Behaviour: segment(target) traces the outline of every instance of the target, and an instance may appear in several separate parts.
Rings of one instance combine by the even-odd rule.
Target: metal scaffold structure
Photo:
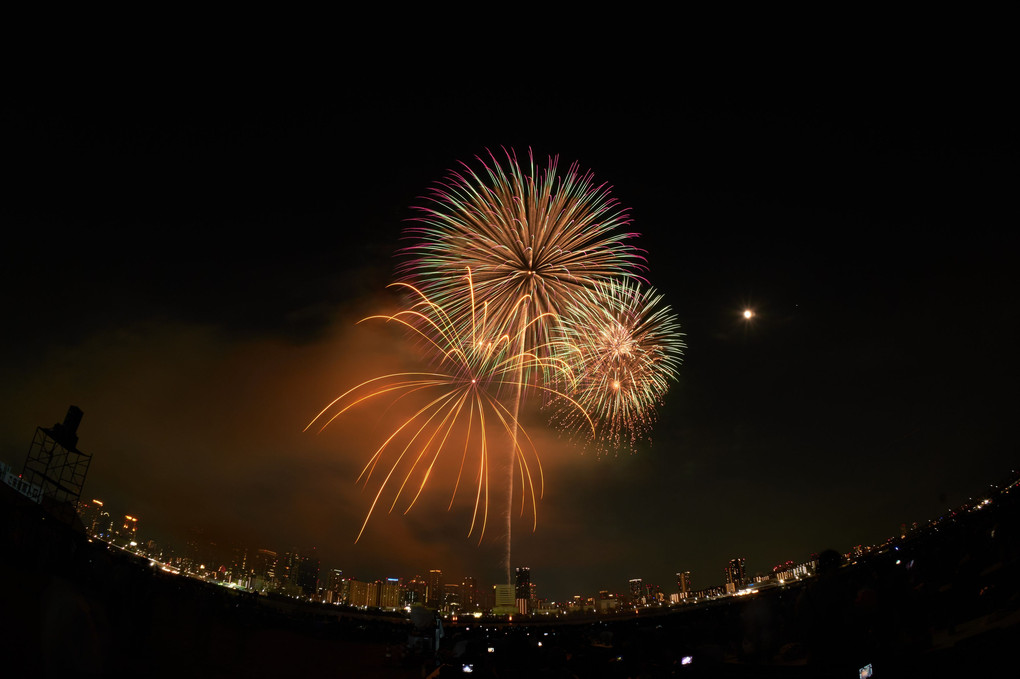
[[[57,423],[51,428],[37,427],[22,473],[23,480],[42,489],[42,495],[59,503],[69,502],[72,507],[76,506],[80,498],[92,456],[77,449],[77,432],[83,413],[78,407],[71,405],[63,423]]]

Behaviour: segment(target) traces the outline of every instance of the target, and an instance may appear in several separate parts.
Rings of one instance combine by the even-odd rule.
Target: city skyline
[[[231,543],[188,544],[184,546],[168,544],[138,534],[138,517],[126,515],[121,519],[110,514],[101,500],[79,501],[78,512],[87,533],[130,551],[176,568],[193,576],[209,575],[215,582],[232,583],[253,591],[297,594],[298,590],[285,588],[288,583],[295,583],[306,598],[363,607],[402,608],[408,602],[395,600],[379,591],[359,589],[352,598],[338,601],[332,599],[332,595],[349,591],[349,582],[381,586],[386,583],[399,585],[401,592],[419,592],[414,602],[446,611],[452,600],[463,611],[474,610],[492,597],[478,594],[478,579],[470,574],[457,575],[438,569],[418,569],[415,574],[385,575],[345,572],[341,566],[320,564],[315,548],[294,547],[284,550]],[[655,579],[631,578],[629,593],[627,587],[603,588],[596,592],[578,592],[555,599],[538,595],[539,584],[531,581],[531,569],[527,566],[515,566],[514,593],[520,607],[520,600],[554,603],[562,607],[578,600],[621,599],[635,605],[677,602],[669,597],[679,595],[679,600],[702,591],[736,593],[727,586],[733,582],[728,571],[735,561],[744,562],[744,558],[730,559],[725,568],[726,582],[701,583],[701,587],[693,588],[689,571],[677,573],[676,591],[661,587]],[[739,590],[751,583],[754,578],[742,576],[737,582]],[[314,575],[306,575],[304,564],[314,562]],[[775,577],[777,565],[771,573],[757,573],[755,577]],[[653,592],[661,593],[661,598],[645,595]],[[369,603],[374,592],[379,603]],[[634,591],[634,583],[639,583],[639,591]],[[494,589],[499,581],[490,584]],[[787,564],[793,570],[793,561]]]
[[[416,569],[415,575],[386,576],[347,573],[340,567],[320,564],[316,547],[292,547],[286,550],[270,549],[232,542],[198,544],[204,538],[196,536],[184,546],[168,544],[138,533],[138,516],[111,514],[102,500],[78,501],[77,513],[89,535],[194,576],[215,575],[214,580],[254,591],[304,595],[318,601],[382,608],[402,608],[405,604],[418,603],[447,612],[451,598],[464,610],[491,607],[495,592],[487,596],[478,589],[478,579],[470,574],[456,576],[439,569]],[[518,613],[530,613],[530,605],[521,604],[522,599],[553,604],[560,608],[579,602],[595,601],[599,613],[616,609],[599,607],[597,600],[620,600],[635,605],[650,605],[682,602],[692,597],[737,594],[752,585],[810,577],[817,566],[818,554],[798,563],[788,560],[765,570],[747,574],[745,556],[730,558],[722,568],[722,580],[692,584],[690,571],[676,571],[675,592],[658,584],[658,579],[630,578],[624,587],[600,588],[593,597],[590,591],[553,598],[536,594],[539,585],[531,580],[530,566],[514,567],[515,579],[509,592],[517,599]],[[960,506],[923,522],[903,523],[899,534],[882,543],[855,545],[841,551],[844,565],[854,563],[860,558],[897,548],[908,539],[938,529],[940,524],[959,515],[978,511],[1020,485],[1016,470],[1011,470],[1010,475],[986,486],[984,492]],[[399,588],[401,593],[414,591],[419,594],[412,600],[393,603],[396,590],[385,594],[387,583]],[[332,598],[341,592],[335,585],[340,582],[375,586],[358,589],[352,600],[345,584],[341,600]],[[12,487],[27,497],[36,498],[35,489],[19,483]],[[4,481],[21,480],[15,475],[8,479],[9,467],[2,466]],[[306,566],[314,562],[314,575],[306,571]],[[498,577],[492,588],[502,587]]]
[[[1016,145],[1005,95],[981,79],[936,69],[866,78],[849,65],[818,80],[805,75],[779,82],[747,74],[736,83],[691,85],[678,100],[674,91],[636,83],[623,100],[607,102],[582,89],[566,94],[552,84],[445,92],[405,75],[398,88],[356,81],[337,92],[312,96],[298,88],[270,97],[260,86],[225,94],[210,80],[182,90],[164,85],[127,90],[122,77],[83,81],[71,70],[58,96],[24,96],[4,111],[12,137],[9,162],[20,169],[3,219],[14,227],[3,256],[4,316],[0,458],[19,470],[36,426],[50,426],[72,403],[83,409],[79,446],[93,456],[83,497],[102,499],[171,542],[196,530],[253,544],[317,546],[322,563],[380,575],[435,567],[497,583],[502,535],[469,540],[464,506],[446,511],[447,494],[424,497],[410,513],[374,516],[359,544],[353,544],[371,498],[353,484],[368,455],[380,442],[382,412],[369,409],[319,435],[300,432],[314,414],[351,384],[418,359],[389,328],[354,323],[397,306],[387,291],[412,205],[459,162],[504,146],[589,167],[631,211],[636,245],[647,251],[651,283],[666,294],[688,344],[677,381],[663,399],[649,444],[602,458],[565,439],[541,410],[524,414],[542,452],[546,484],[534,533],[527,518],[515,522],[513,565],[529,564],[553,599],[640,578],[666,586],[688,570],[695,585],[722,580],[722,566],[741,553],[750,574],[830,548],[876,543],[965,500],[1014,466],[1018,322],[1008,160]],[[541,115],[520,116],[520,101],[545,101]]]

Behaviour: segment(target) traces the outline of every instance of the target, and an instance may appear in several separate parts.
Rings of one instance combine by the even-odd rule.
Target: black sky
[[[419,511],[385,521],[360,545],[351,544],[368,499],[352,483],[366,455],[355,432],[301,435],[306,420],[350,384],[358,366],[386,360],[386,339],[354,328],[354,321],[384,304],[409,207],[457,162],[503,146],[589,167],[630,210],[649,260],[649,280],[666,295],[687,334],[687,358],[648,448],[600,460],[549,440],[547,491],[534,536],[518,528],[514,562],[529,564],[544,596],[622,588],[627,578],[642,577],[668,587],[675,570],[693,570],[696,586],[718,583],[725,559],[742,554],[753,572],[827,548],[882,541],[906,522],[931,518],[1016,466],[1017,357],[1016,109],[995,70],[950,59],[883,64],[717,70],[678,64],[636,77],[622,67],[591,80],[485,81],[475,87],[418,72],[369,75],[339,68],[332,78],[261,76],[238,68],[64,70],[37,86],[16,89],[3,107],[8,184],[3,255],[2,459],[20,466],[35,426],[53,424],[72,402],[85,410],[80,445],[96,456],[85,494],[109,499],[170,540],[192,529],[280,548],[316,546],[324,563],[369,577],[408,576],[435,567],[492,582],[499,574],[499,536],[476,547],[459,515]],[[738,316],[745,305],[758,313],[749,325]]]

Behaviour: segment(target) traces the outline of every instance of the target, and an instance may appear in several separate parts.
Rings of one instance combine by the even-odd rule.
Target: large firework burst
[[[577,386],[573,397],[585,408],[586,416],[580,418],[575,410],[564,408],[565,402],[560,403],[553,417],[566,429],[580,435],[598,451],[611,447],[631,446],[647,436],[655,419],[655,411],[676,375],[681,363],[685,346],[677,318],[654,289],[630,280],[601,282],[574,295],[560,319],[559,327],[566,341],[557,344],[571,353],[570,362],[577,367]],[[596,427],[580,426],[590,418]]]
[[[444,450],[454,445],[461,450],[460,463],[450,502],[451,508],[463,479],[474,474],[475,499],[468,537],[479,527],[479,542],[484,535],[488,516],[491,430],[506,432],[519,474],[522,515],[528,500],[537,520],[537,499],[542,493],[541,464],[534,446],[516,419],[516,413],[502,402],[519,391],[521,371],[530,367],[559,375],[565,384],[572,381],[568,367],[550,351],[522,351],[519,335],[548,320],[542,315],[511,331],[505,318],[487,313],[487,304],[476,302],[470,270],[467,276],[456,276],[464,298],[468,300],[469,323],[455,323],[446,305],[434,302],[422,291],[406,283],[393,284],[407,290],[415,301],[411,307],[393,314],[368,317],[404,325],[429,351],[433,370],[426,372],[405,372],[382,375],[355,386],[332,401],[305,428],[321,423],[320,431],[350,409],[369,400],[383,395],[415,401],[410,413],[382,443],[365,465],[358,480],[368,485],[381,461],[390,467],[381,481],[355,541],[359,539],[386,490],[396,488],[388,511],[395,509],[403,496],[408,512],[423,492]],[[519,317],[513,310],[527,304],[528,300],[522,297],[506,316],[512,321]],[[549,387],[540,387],[568,404],[572,398]]]
[[[479,156],[480,173],[465,163],[432,190],[405,236],[414,242],[402,251],[408,258],[399,268],[403,280],[415,284],[446,306],[457,324],[466,324],[472,310],[452,279],[466,265],[474,272],[476,298],[486,304],[490,315],[512,325],[518,351],[536,356],[550,356],[555,316],[572,293],[591,287],[598,281],[628,275],[644,266],[640,251],[625,242],[632,234],[621,231],[630,221],[627,211],[611,195],[607,184],[597,184],[591,172],[581,173],[576,162],[562,176],[558,174],[558,157],[550,157],[544,170],[537,169],[530,150],[527,169],[522,169],[514,152],[507,150],[505,167],[490,151],[487,161]],[[516,417],[525,390],[558,377],[547,370],[549,363],[518,363],[517,392],[510,412]],[[511,517],[506,511],[506,575],[510,583]],[[513,496],[514,462],[512,457],[508,466],[508,496]],[[516,427],[511,429],[512,451],[516,446]]]
[[[403,280],[414,284],[447,306],[450,312],[463,322],[471,310],[455,279],[466,265],[472,269],[477,299],[488,304],[488,313],[504,320],[516,315],[520,327],[527,325],[530,330],[521,336],[525,349],[536,350],[547,346],[551,323],[530,323],[535,318],[559,312],[569,296],[600,281],[630,274],[644,267],[640,251],[625,242],[632,234],[620,230],[630,222],[627,211],[611,197],[608,185],[596,183],[591,172],[580,172],[576,162],[562,175],[558,173],[558,157],[549,158],[544,170],[537,169],[530,151],[526,169],[521,167],[514,152],[507,150],[505,166],[490,152],[487,160],[479,157],[479,173],[466,164],[437,185],[417,209],[419,214],[404,236],[414,242],[403,249],[407,258],[398,269]]]

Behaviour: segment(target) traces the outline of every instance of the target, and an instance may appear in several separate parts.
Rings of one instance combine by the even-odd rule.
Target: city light
[[[102,531],[109,529],[96,511],[102,502],[79,503],[79,511],[90,537],[84,538],[91,542],[105,542],[108,550],[116,550],[143,557],[145,565],[165,572],[192,578],[238,591],[281,594],[291,599],[368,610],[400,611],[413,617],[415,606],[421,607],[426,596],[409,585],[426,584],[419,576],[409,579],[388,577],[369,582],[359,582],[346,578],[302,592],[292,579],[280,575],[281,568],[293,578],[297,568],[298,554],[268,550],[246,551],[240,562],[209,561],[210,555],[169,556],[177,550],[150,539],[133,540],[133,524],[128,535],[110,528],[112,535],[103,538]],[[558,601],[518,597],[517,621],[509,614],[495,615],[505,622],[527,624],[535,619],[591,614],[601,616],[627,614],[636,616],[654,613],[655,609],[695,605],[730,597],[739,598],[780,587],[795,587],[810,581],[818,569],[817,557],[798,563],[789,559],[751,577],[745,576],[743,556],[730,559],[725,568],[727,583],[694,590],[691,586],[688,571],[676,572],[678,593],[667,594],[646,578],[630,578],[628,594],[613,594],[603,589],[595,598],[580,594]],[[997,497],[967,498],[967,504],[928,522],[914,522],[907,536],[891,538],[874,546],[856,545],[840,556],[845,566],[864,563],[867,556],[890,554],[890,564],[912,570],[916,562],[902,555],[910,536],[938,533],[941,521],[958,521],[965,513],[999,506]],[[454,625],[477,621],[495,612],[473,599],[469,608],[456,587],[450,600],[430,601],[428,610]],[[517,569],[520,582],[533,586],[530,568],[522,567]],[[381,593],[384,587],[392,589],[385,602]],[[464,580],[472,582],[470,592],[478,591],[473,577]],[[998,491],[1002,497],[1016,482]],[[110,522],[110,514],[103,512],[104,522]],[[997,536],[994,527],[989,533],[993,539]],[[134,523],[138,517],[123,515]],[[342,576],[340,568],[329,572]],[[441,575],[442,571],[433,569],[432,574]],[[313,572],[318,573],[317,558]]]

